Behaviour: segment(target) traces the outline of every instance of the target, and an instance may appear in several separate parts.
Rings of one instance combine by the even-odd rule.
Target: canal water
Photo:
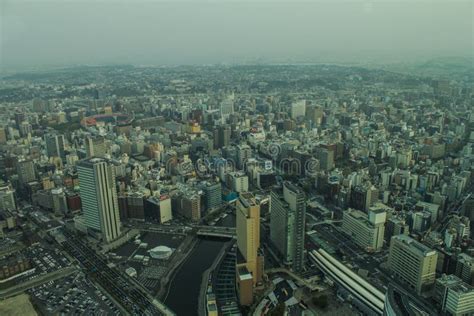
[[[220,219],[216,222],[215,226],[230,227],[236,227],[236,218],[235,214],[229,214],[225,217]]]
[[[198,315],[198,302],[202,278],[204,271],[210,267],[226,242],[226,240],[216,239],[200,239],[190,255],[178,270],[171,283],[169,291],[164,303],[179,316],[187,316]]]

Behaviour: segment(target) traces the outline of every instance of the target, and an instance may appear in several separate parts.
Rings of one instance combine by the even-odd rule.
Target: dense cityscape
[[[350,66],[273,64],[181,67],[89,66],[4,76],[1,81],[0,185],[1,250],[0,297],[13,306],[29,306],[41,315],[81,314],[184,315],[436,315],[466,315],[474,313],[474,250],[470,225],[474,219],[473,172],[474,124],[472,74],[452,75],[450,79]]]
[[[0,316],[437,316],[474,316],[474,0],[87,0],[0,0]]]

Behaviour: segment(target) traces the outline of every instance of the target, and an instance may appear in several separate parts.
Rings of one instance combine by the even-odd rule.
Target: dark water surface
[[[220,240],[200,239],[190,255],[176,273],[171,283],[168,295],[165,300],[165,305],[167,306],[179,316],[198,315],[198,301],[203,273],[207,269],[211,266],[219,252],[227,240]]]

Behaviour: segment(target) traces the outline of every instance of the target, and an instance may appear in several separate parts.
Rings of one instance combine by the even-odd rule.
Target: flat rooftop
[[[411,248],[415,250],[419,253],[425,256],[432,255],[436,253],[436,251],[423,244],[412,238],[406,235],[398,235],[393,237],[393,238],[398,240],[407,245]]]

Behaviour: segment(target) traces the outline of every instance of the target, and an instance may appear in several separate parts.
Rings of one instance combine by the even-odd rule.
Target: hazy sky
[[[255,60],[286,61],[316,61],[328,58],[346,60],[384,56],[386,60],[451,55],[473,56],[474,47],[473,40],[474,1],[423,1],[417,0],[395,1],[377,0],[289,1],[251,0],[231,1],[177,0],[171,1],[155,0],[115,1],[111,0],[91,1],[68,0],[48,1],[0,0],[0,63],[3,69],[9,68],[51,65],[114,63],[156,64],[178,64],[239,62]]]

